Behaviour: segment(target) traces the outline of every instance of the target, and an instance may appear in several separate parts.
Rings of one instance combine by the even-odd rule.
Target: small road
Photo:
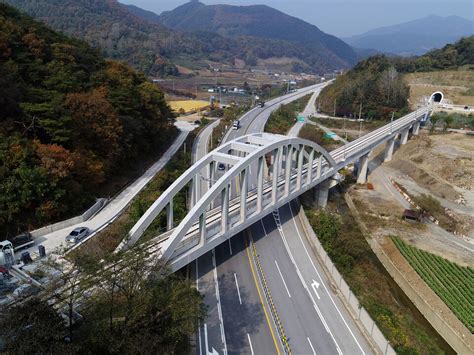
[[[123,211],[132,200],[153,178],[157,173],[161,171],[182,145],[190,132],[186,131],[181,131],[173,143],[157,162],[152,165],[145,173],[129,185],[107,204],[103,209],[90,219],[84,222],[75,225],[69,226],[51,233],[35,238],[35,245],[27,250],[32,254],[38,252],[38,245],[43,245],[48,253],[65,245],[65,238],[75,227],[84,226],[94,231],[111,222]]]

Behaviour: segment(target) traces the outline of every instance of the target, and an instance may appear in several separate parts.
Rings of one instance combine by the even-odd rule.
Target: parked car
[[[79,227],[77,228],[76,228],[72,231],[70,233],[66,238],[66,242],[72,243],[76,243],[83,239],[88,235],[89,235],[90,231],[87,227]]]

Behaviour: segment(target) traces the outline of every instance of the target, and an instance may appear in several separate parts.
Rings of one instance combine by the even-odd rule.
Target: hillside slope
[[[214,32],[225,37],[249,36],[268,39],[287,41],[299,44],[320,52],[320,55],[333,59],[346,66],[355,63],[356,55],[351,47],[336,37],[323,32],[313,25],[264,5],[242,6],[220,5],[206,5],[197,1],[191,1],[171,11],[163,12],[160,16],[160,21],[165,25],[171,28],[184,31],[203,31]]]
[[[173,67],[169,65],[170,59],[178,55],[195,55],[202,52],[201,43],[192,40],[159,24],[145,21],[133,14],[115,0],[71,0],[67,1],[57,0],[1,0],[4,2],[14,6],[55,29],[71,36],[85,40],[94,47],[101,49],[105,56],[112,59],[123,60],[148,74],[154,75],[167,74],[173,74]]]
[[[434,48],[440,48],[448,43],[452,43],[458,40],[462,37],[474,34],[474,22],[457,16],[452,16],[444,17],[432,15],[423,18],[401,24],[373,29],[363,34],[343,39],[348,43],[357,48],[374,49],[386,53],[392,53],[400,55],[421,55]]]
[[[176,129],[167,122],[172,114],[164,99],[164,95],[141,74],[120,63],[104,60],[99,53],[84,42],[72,39],[53,31],[5,4],[0,4],[0,111],[0,235],[4,237],[28,229],[76,215],[91,204],[96,196],[104,193],[104,182],[121,177],[141,160],[154,157],[168,146],[169,142],[176,134]]]
[[[211,61],[228,65],[234,63],[235,59],[243,59],[248,67],[254,66],[259,59],[290,57],[294,71],[323,72],[348,66],[353,63],[351,57],[355,55],[347,45],[336,39],[337,44],[333,52],[322,45],[311,48],[299,43],[277,38],[273,39],[245,35],[229,38],[206,28],[186,33],[179,30],[169,28],[158,22],[156,14],[136,7],[123,5],[114,0],[0,0],[10,4],[56,29],[72,36],[83,39],[96,48],[100,48],[105,56],[112,59],[124,61],[149,75],[158,76],[176,75],[179,73],[173,63],[190,63],[205,66]],[[324,34],[322,38],[332,44],[331,36]],[[334,52],[348,53],[348,55],[336,54]]]

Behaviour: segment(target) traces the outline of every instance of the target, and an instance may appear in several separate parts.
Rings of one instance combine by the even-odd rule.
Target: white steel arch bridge
[[[320,204],[324,206],[327,200],[328,189],[340,180],[339,170],[351,163],[358,161],[358,171],[357,180],[360,184],[366,181],[369,154],[378,145],[386,143],[385,161],[390,161],[397,138],[401,144],[406,144],[410,131],[414,135],[418,134],[421,121],[426,120],[431,110],[431,106],[426,106],[386,125],[329,153],[322,147],[308,140],[266,133],[259,133],[240,137],[215,149],[193,165],[172,184],[152,205],[132,228],[127,239],[122,242],[118,249],[126,249],[137,243],[147,229],[163,210],[167,213],[167,231],[159,236],[159,254],[169,263],[173,270],[177,270],[248,227],[276,209],[292,200],[313,187],[318,187]],[[173,224],[173,199],[183,189],[190,190],[192,196],[188,213],[178,225]],[[200,179],[208,180],[209,188],[202,196],[199,190]]]

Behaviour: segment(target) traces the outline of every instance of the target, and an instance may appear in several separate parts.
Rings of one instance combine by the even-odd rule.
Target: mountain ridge
[[[332,53],[350,65],[356,62],[357,57],[353,49],[337,37],[325,33],[316,26],[265,5],[236,6],[230,5],[206,5],[198,1],[191,1],[172,10],[163,12],[160,16],[160,22],[168,27],[187,32],[201,30],[214,32],[226,37],[250,36],[269,39],[289,41],[307,46],[316,50],[327,51]]]
[[[435,48],[440,48],[449,43],[455,42],[461,38],[474,34],[474,21],[469,20],[462,17],[452,15],[444,17],[436,15],[429,15],[422,18],[402,23],[373,29],[361,34],[344,38],[345,41],[354,47],[364,49],[371,49],[386,53],[391,52],[398,55],[421,55]]]
[[[228,65],[234,63],[236,59],[243,60],[249,68],[255,66],[259,59],[280,58],[292,58],[287,67],[291,71],[300,71],[322,73],[351,66],[356,61],[356,55],[349,46],[335,37],[322,33],[322,40],[316,40],[312,47],[307,47],[304,43],[277,38],[268,38],[252,36],[246,33],[230,37],[224,37],[222,33],[211,31],[207,28],[190,32],[186,32],[168,27],[157,21],[157,14],[132,6],[128,6],[113,0],[0,0],[13,6],[42,21],[54,29],[84,40],[96,48],[100,48],[103,54],[112,59],[124,61],[151,76],[180,75],[175,64],[195,62],[201,67],[208,67],[210,62]],[[198,3],[193,3],[200,7],[205,5]]]

